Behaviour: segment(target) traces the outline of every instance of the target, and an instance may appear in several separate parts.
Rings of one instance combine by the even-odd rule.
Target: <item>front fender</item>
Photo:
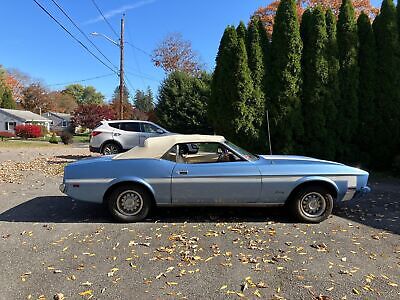
[[[324,182],[330,184],[335,190],[338,196],[339,193],[340,195],[340,191],[338,185],[331,179],[326,177],[320,176],[305,176],[307,177],[303,177],[296,181],[296,184],[295,189],[299,187],[301,185],[305,183],[312,182]]]

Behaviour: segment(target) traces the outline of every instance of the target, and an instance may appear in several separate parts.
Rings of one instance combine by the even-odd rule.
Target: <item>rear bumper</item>
[[[90,146],[89,147],[90,152],[99,153],[100,153],[100,147],[96,147]]]

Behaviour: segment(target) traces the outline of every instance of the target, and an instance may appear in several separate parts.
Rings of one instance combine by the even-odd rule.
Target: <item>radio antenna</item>
[[[270,129],[269,114],[268,108],[266,111],[267,123],[268,138],[268,142],[269,146],[270,155],[273,155],[272,150],[271,140]]]

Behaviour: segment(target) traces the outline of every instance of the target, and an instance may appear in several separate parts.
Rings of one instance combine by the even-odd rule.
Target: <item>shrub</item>
[[[49,132],[46,126],[40,125],[41,129],[41,136],[45,136],[49,134]]]
[[[53,133],[50,139],[49,138],[49,143],[56,144],[58,144],[58,140],[56,135],[53,131]]]
[[[15,137],[15,134],[11,132],[7,131],[0,131],[0,137],[3,142],[4,138],[10,138]]]
[[[72,143],[73,139],[73,135],[68,131],[63,131],[61,135],[61,139],[62,141],[65,145],[70,144]]]
[[[42,131],[41,126],[37,125],[27,124],[23,124],[21,125],[17,125],[15,128],[15,132],[16,136],[20,137],[24,139],[41,137]]]

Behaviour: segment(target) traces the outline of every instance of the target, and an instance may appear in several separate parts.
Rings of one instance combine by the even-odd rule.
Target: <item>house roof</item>
[[[66,121],[70,121],[71,117],[71,115],[66,113],[50,112],[48,112],[43,115],[50,114],[51,114],[61,119]]]
[[[49,122],[51,122],[52,121],[48,119],[32,112],[24,110],[20,110],[8,109],[0,108],[0,112],[2,112],[11,116],[23,122],[30,121]]]
[[[155,158],[159,159],[170,149],[176,144],[187,143],[210,142],[223,143],[225,142],[225,138],[221,136],[207,135],[193,135],[174,134],[170,135],[165,135],[156,137],[152,137],[145,140],[143,147],[136,147],[124,153],[115,156],[113,159],[124,159],[147,158]]]

